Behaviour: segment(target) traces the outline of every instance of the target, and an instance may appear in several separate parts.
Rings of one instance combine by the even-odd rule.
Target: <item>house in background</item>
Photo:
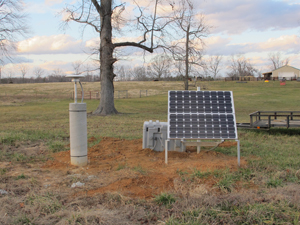
[[[280,80],[283,78],[285,78],[287,80],[292,80],[296,79],[300,77],[300,69],[287,65],[286,65],[270,72],[263,73],[264,79],[265,80]]]

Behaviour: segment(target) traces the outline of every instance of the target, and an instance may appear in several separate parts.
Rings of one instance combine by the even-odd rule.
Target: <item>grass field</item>
[[[299,129],[273,129],[269,131],[260,131],[238,130],[241,147],[241,155],[247,161],[247,165],[236,170],[192,171],[187,169],[178,172],[182,189],[160,194],[149,200],[130,198],[117,193],[95,195],[94,197],[84,196],[71,198],[63,191],[48,190],[38,179],[34,172],[36,170],[48,177],[47,170],[40,169],[41,165],[52,158],[52,153],[68,150],[69,134],[68,105],[71,99],[48,98],[28,99],[25,94],[42,93],[49,96],[53,93],[66,95],[72,91],[72,83],[53,83],[49,84],[0,84],[0,205],[0,224],[176,224],[300,224],[300,166]],[[115,99],[115,105],[120,114],[106,117],[88,116],[88,138],[93,138],[97,141],[89,143],[89,148],[98,143],[104,136],[130,140],[142,138],[142,129],[144,121],[154,120],[167,121],[167,90],[182,90],[183,86],[182,82],[115,82],[115,90],[130,90],[130,99]],[[201,90],[226,90],[233,91],[237,122],[249,122],[249,114],[256,111],[271,110],[285,110],[300,111],[300,82],[287,82],[285,86],[280,86],[278,81],[268,83],[260,82],[237,83],[233,82],[200,82]],[[211,179],[217,180],[212,191],[194,193]],[[217,148],[213,151],[230,156],[236,156],[236,147],[230,148]],[[100,83],[84,83],[84,91],[97,91]],[[92,112],[98,105],[98,100],[86,100],[88,112]],[[149,90],[149,96],[139,98],[140,90]],[[130,171],[142,173],[144,168],[136,166]],[[198,187],[193,191],[186,191],[188,186]],[[120,165],[119,170],[126,170],[126,166]],[[190,90],[196,90],[195,86]],[[34,152],[37,148],[39,153]]]

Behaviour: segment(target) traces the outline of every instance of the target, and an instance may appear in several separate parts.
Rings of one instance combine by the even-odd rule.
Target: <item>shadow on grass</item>
[[[285,128],[270,128],[272,129],[267,130],[269,129],[252,129],[247,131],[252,132],[259,134],[257,133],[263,133],[261,132],[267,133],[271,135],[282,135],[295,136],[300,135],[300,129],[290,128],[289,129]]]

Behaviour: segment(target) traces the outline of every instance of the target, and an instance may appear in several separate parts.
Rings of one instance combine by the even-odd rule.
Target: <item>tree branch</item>
[[[97,11],[101,16],[102,14],[102,8],[97,1],[98,0],[91,0]]]
[[[117,43],[113,44],[113,46],[114,48],[119,47],[124,47],[128,46],[137,47],[145,50],[151,53],[153,52],[154,48],[150,47],[148,47],[139,43],[133,42],[119,42],[121,43]]]

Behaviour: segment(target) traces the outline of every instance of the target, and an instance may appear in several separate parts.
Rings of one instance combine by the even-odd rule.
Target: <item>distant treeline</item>
[[[50,75],[46,77],[32,77],[28,78],[24,77],[25,78],[19,77],[7,77],[0,79],[0,83],[4,84],[8,84],[35,83],[66,82],[70,82],[72,78],[66,78],[66,76],[64,75]],[[174,76],[166,76],[158,78],[153,76],[148,76],[144,74],[141,76],[140,74],[136,74],[132,73],[131,76],[118,76],[118,74],[115,78],[115,81],[182,81],[184,80],[184,76],[180,75]],[[100,81],[100,75],[87,75],[84,77],[79,79],[82,81],[85,82],[96,82]],[[214,80],[211,76],[205,77],[194,77],[196,76],[188,78],[190,81],[201,80],[203,81]]]
[[[17,84],[26,83],[39,83],[58,82],[70,82],[71,80],[71,78],[66,78],[65,75],[50,75],[46,77],[36,77],[38,78],[32,77],[28,78],[24,77],[25,78],[19,77],[13,77],[11,78],[7,77],[0,79],[0,83],[5,84],[13,83]],[[88,82],[100,81],[100,75],[87,75],[83,78],[81,78],[81,81]]]

